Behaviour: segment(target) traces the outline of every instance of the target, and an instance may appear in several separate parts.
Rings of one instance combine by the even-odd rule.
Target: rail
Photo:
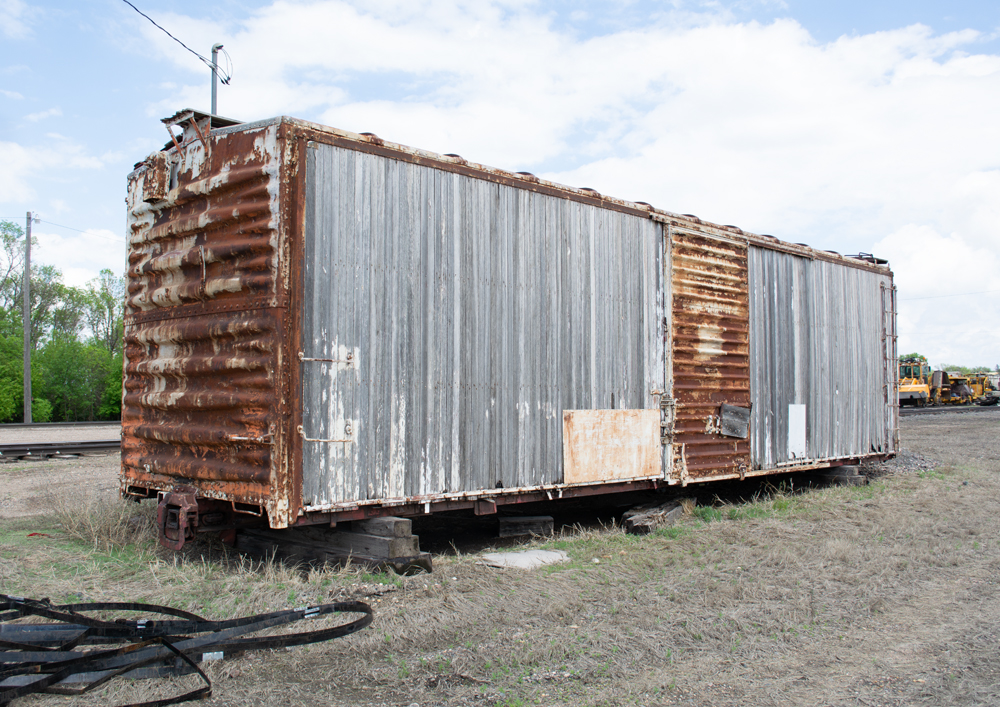
[[[17,459],[27,457],[40,457],[44,458],[61,455],[76,455],[101,452],[112,452],[120,449],[121,443],[119,439],[106,440],[45,443],[22,443],[0,444],[0,460],[9,459]]]
[[[120,421],[114,420],[109,421],[85,421],[63,422],[43,422],[21,423],[6,423],[0,424],[0,430],[7,429],[29,429],[33,428],[44,429],[53,429],[87,427],[104,427],[121,426]]]
[[[954,406],[945,405],[939,406],[919,408],[915,407],[900,407],[900,416],[904,417],[924,415],[947,414],[966,414],[995,412],[1000,411],[1000,406],[980,406],[976,405]]]

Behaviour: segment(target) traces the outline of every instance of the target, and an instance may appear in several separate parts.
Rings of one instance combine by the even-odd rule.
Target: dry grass
[[[88,544],[99,550],[107,551],[120,547],[146,542],[155,531],[155,506],[148,504],[139,504],[104,495],[88,494],[68,494],[51,498],[50,502],[55,518],[62,530],[68,537]]]
[[[867,487],[834,487],[797,494],[778,488],[747,503],[693,507],[680,524],[645,537],[628,536],[617,526],[564,529],[555,539],[533,539],[524,546],[565,549],[572,560],[533,571],[501,570],[478,565],[474,554],[435,557],[435,574],[404,578],[367,575],[359,570],[319,570],[250,561],[215,543],[198,543],[182,556],[159,551],[150,540],[118,535],[121,521],[94,523],[100,529],[66,538],[55,524],[0,523],[0,585],[64,600],[75,594],[112,600],[126,596],[221,617],[349,597],[365,598],[376,608],[376,622],[351,638],[288,652],[261,654],[209,665],[216,687],[212,704],[307,704],[602,705],[663,704],[746,705],[993,704],[1000,701],[1000,590],[995,579],[1000,568],[1000,464],[986,454],[969,459],[943,439],[934,441],[946,463],[932,473],[885,478]],[[79,701],[83,705],[167,695],[167,685],[120,685]],[[27,530],[41,530],[56,537],[27,539]],[[35,702],[52,705],[63,698],[45,697]]]

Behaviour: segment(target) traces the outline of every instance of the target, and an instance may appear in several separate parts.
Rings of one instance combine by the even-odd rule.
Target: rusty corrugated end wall
[[[151,489],[169,489],[179,485],[193,485],[200,496],[229,500],[248,513],[265,508],[275,528],[287,524],[289,499],[286,408],[289,383],[282,375],[289,321],[287,238],[280,232],[283,184],[280,121],[243,126],[229,135],[210,134],[208,120],[190,119],[172,148],[153,155],[129,177],[128,288],[125,322],[125,359],[122,428],[122,492],[141,495]]]

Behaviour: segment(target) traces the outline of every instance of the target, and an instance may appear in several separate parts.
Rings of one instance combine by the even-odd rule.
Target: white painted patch
[[[722,330],[718,327],[710,326],[698,326],[698,335],[699,339],[697,345],[699,355],[714,356],[725,354],[721,337]]]
[[[207,159],[207,153],[199,139],[186,145],[183,157],[183,171],[191,172],[191,178],[195,179],[200,176],[201,170]]]
[[[394,417],[390,434],[390,442],[388,476],[387,483],[387,497],[400,497],[405,495],[406,462],[406,442],[407,418],[406,399],[405,395],[396,395]]]
[[[687,302],[682,305],[684,311],[696,314],[707,314],[717,316],[727,316],[736,317],[745,316],[744,312],[738,304],[730,304],[706,301],[707,300],[699,299],[693,302]]]
[[[242,289],[242,283],[239,277],[232,277],[230,278],[212,278],[206,284],[205,289],[207,297],[214,297],[222,292],[240,292]]]
[[[806,405],[802,404],[789,404],[788,409],[788,438],[787,442],[789,459],[806,458]]]
[[[277,253],[277,234],[280,218],[279,198],[280,182],[278,178],[279,164],[278,125],[271,125],[266,128],[255,138],[253,152],[256,159],[260,159],[265,165],[264,170],[269,176],[267,187],[269,197],[271,216],[269,227],[273,231],[272,240],[272,245]]]

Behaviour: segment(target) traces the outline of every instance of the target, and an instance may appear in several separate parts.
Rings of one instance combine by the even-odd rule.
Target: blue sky
[[[376,0],[132,2],[202,55],[217,41],[224,43],[235,65],[232,85],[220,87],[219,113],[245,120],[288,114],[513,170],[527,170],[558,181],[845,253],[873,252],[890,258],[900,291],[900,350],[927,352],[933,363],[1000,364],[1000,153],[1000,2],[809,2],[772,0],[643,2]],[[0,216],[22,219],[26,210],[39,213],[37,259],[60,267],[70,284],[83,284],[104,267],[124,271],[125,177],[134,165],[168,138],[158,119],[186,106],[208,109],[208,69],[120,0],[38,1],[0,0]]]

